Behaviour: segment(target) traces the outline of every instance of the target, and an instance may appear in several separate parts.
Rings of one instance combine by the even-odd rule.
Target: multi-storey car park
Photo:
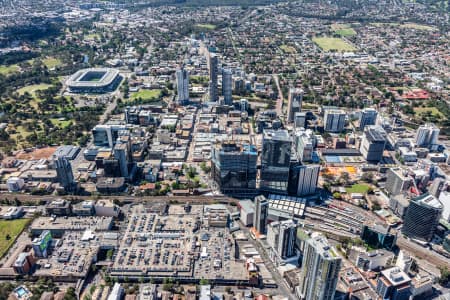
[[[78,71],[69,78],[66,82],[69,91],[73,93],[106,93],[115,91],[122,79],[120,75],[118,70],[109,68],[89,68],[87,69],[83,69]]]
[[[114,257],[114,262],[110,270],[111,276],[119,277],[175,277],[190,280],[206,279],[218,281],[236,281],[247,282],[248,274],[241,260],[235,258],[236,244],[230,231],[226,229],[228,221],[224,210],[207,206],[193,205],[188,208],[181,206],[171,205],[168,209],[166,216],[151,211],[148,207],[136,205],[127,212],[126,229],[121,235],[119,248]]]

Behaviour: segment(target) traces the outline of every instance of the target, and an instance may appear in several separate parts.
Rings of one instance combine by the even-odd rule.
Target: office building
[[[405,215],[402,231],[404,234],[411,238],[426,241],[431,241],[442,214],[443,206],[438,199],[431,195],[427,194],[424,194],[411,200]]]
[[[241,112],[245,112],[248,111],[249,107],[249,103],[247,99],[242,98],[241,100],[240,98],[239,105],[240,103],[240,108]]]
[[[177,69],[176,73],[177,93],[177,103],[179,104],[183,104],[188,102],[189,100],[189,75],[188,71],[183,68],[179,68],[181,69]]]
[[[110,294],[107,299],[108,300],[121,300],[123,297],[125,293],[125,291],[123,287],[122,287],[119,282],[118,284],[117,281],[114,285],[112,290]]]
[[[386,177],[386,181],[385,188],[391,197],[401,194],[407,191],[412,185],[412,179],[407,175],[407,171],[399,168],[392,168],[387,170]]]
[[[232,105],[233,101],[232,96],[232,73],[230,69],[223,69],[222,72],[222,94],[224,98],[224,104],[227,105]]]
[[[107,217],[118,217],[120,212],[120,207],[109,200],[102,199],[97,201],[94,206],[94,210],[96,215],[98,216]]]
[[[443,207],[442,219],[446,221],[446,222],[450,222],[450,192],[446,191],[442,191],[439,196],[438,198],[441,203],[442,203]]]
[[[397,300],[409,300],[410,294],[411,280],[407,274],[397,267],[393,267],[382,271],[378,279],[376,289],[377,293],[382,299]]]
[[[212,102],[216,102],[219,100],[218,91],[218,58],[216,54],[211,53],[209,56],[208,64],[209,70],[209,89],[210,101]]]
[[[263,136],[263,140],[261,160],[260,186],[260,190],[265,192],[286,194],[288,185],[291,153],[291,139],[289,133],[285,130],[265,130]]]
[[[408,253],[403,250],[399,250],[397,259],[395,265],[396,267],[400,268],[403,272],[408,273],[410,272],[411,268],[415,262],[415,259]]]
[[[292,164],[290,169],[289,184],[289,193],[296,195],[301,197],[313,194],[316,192],[319,175],[320,169],[320,165],[298,165]]]
[[[307,119],[306,112],[296,112],[294,115],[294,128],[306,128],[306,121]]]
[[[301,111],[303,95],[303,90],[298,88],[290,88],[288,98],[287,124],[288,122],[288,124],[293,122],[295,114]]]
[[[67,216],[71,215],[71,202],[67,200],[63,199],[56,199],[49,203],[45,208],[46,215],[51,216]]]
[[[295,147],[296,153],[296,158],[301,162],[309,162],[313,160],[313,154],[316,142],[316,139],[313,131],[309,129],[296,128],[294,136]]]
[[[23,252],[18,255],[18,256],[13,265],[13,268],[16,273],[22,275],[28,274],[34,264],[34,259],[32,256],[31,252]]]
[[[267,230],[267,241],[275,255],[279,258],[284,259],[292,257],[296,255],[295,250],[295,242],[296,238],[297,224],[292,220],[287,220],[279,222],[278,221],[270,223]]]
[[[410,290],[412,299],[432,299],[432,298],[434,291],[433,287],[435,280],[434,276],[431,275],[425,272],[420,272],[413,278],[412,279],[411,284],[411,288]]]
[[[114,149],[114,158],[117,160],[119,169],[120,171],[120,175],[116,177],[129,177],[128,164],[129,153],[128,149],[127,144],[117,144]]]
[[[383,156],[383,152],[385,147],[387,138],[386,133],[380,126],[370,125],[365,127],[360,147],[360,151],[363,156],[366,160],[370,162],[377,163],[381,160]]]
[[[446,190],[448,187],[448,183],[444,178],[440,177],[436,177],[433,181],[428,190],[429,193],[437,198],[439,198],[440,195],[442,191]]]
[[[429,123],[421,126],[417,129],[415,140],[415,144],[420,147],[427,147],[429,148],[433,146],[438,144],[438,138],[440,130],[440,129],[433,124]]]
[[[378,114],[377,110],[373,108],[366,108],[361,113],[360,120],[359,124],[360,123],[359,129],[362,131],[364,131],[365,126],[371,125],[375,125]]]
[[[365,224],[362,229],[360,237],[365,242],[370,246],[376,249],[380,248],[384,248],[389,250],[393,249],[396,243],[396,235],[389,232],[389,228],[381,225],[376,225],[370,226]]]
[[[65,157],[59,157],[54,161],[54,165],[56,170],[58,183],[67,191],[69,192],[74,190],[76,185],[74,178],[72,169],[71,164],[67,158]]]
[[[81,149],[80,147],[71,145],[61,145],[63,146],[59,146],[52,155],[52,158],[56,159],[58,157],[63,156],[70,160],[74,160],[80,151]]]
[[[100,124],[102,125],[96,125],[92,130],[93,142],[95,146],[113,148],[119,135],[120,131],[127,130],[126,125],[118,125]]]
[[[72,210],[73,214],[77,216],[91,216],[95,214],[95,212],[94,201],[90,200],[86,200],[86,201],[81,202],[73,205]]]
[[[251,200],[240,200],[238,206],[240,209],[240,220],[244,225],[245,226],[249,226],[253,225],[255,209],[254,204]]]
[[[266,234],[267,232],[268,215],[269,209],[269,201],[262,195],[255,197],[255,207],[253,225],[256,231],[261,234]]]
[[[34,256],[37,257],[44,258],[48,257],[48,249],[50,246],[52,240],[52,236],[50,231],[48,230],[44,230],[39,236],[32,241],[32,247],[34,252]]]
[[[211,160],[212,164],[211,175],[213,179],[219,187],[220,191],[224,194],[239,197],[250,197],[256,194],[257,160],[258,154],[255,146],[246,144],[242,145],[239,145],[231,141],[230,142],[218,143],[212,147]]]
[[[242,95],[245,91],[245,83],[243,79],[241,78],[238,78],[234,79],[233,87],[234,91],[235,94]]]
[[[121,177],[121,172],[118,160],[112,157],[108,158],[103,159],[103,166],[104,176],[107,177]]]
[[[338,133],[343,131],[345,126],[345,121],[346,115],[345,111],[337,109],[326,109],[324,115],[324,130],[328,132],[333,132]]]
[[[366,271],[370,270],[371,271],[383,269],[390,263],[394,260],[394,256],[393,252],[382,249],[370,251],[368,252],[364,251],[359,253],[356,259],[356,266],[360,269]]]
[[[337,251],[331,247],[326,238],[322,234],[313,233],[310,239],[307,239],[305,243],[302,262],[302,269],[299,280],[300,284],[297,288],[296,293],[299,298],[303,300],[333,300],[335,295],[336,287],[338,280],[341,263],[341,258],[337,255]]]

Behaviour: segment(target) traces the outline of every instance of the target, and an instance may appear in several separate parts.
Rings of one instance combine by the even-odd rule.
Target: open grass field
[[[431,26],[414,23],[404,23],[406,24],[401,24],[400,27],[405,28],[415,29],[420,30],[424,30],[431,31],[438,30],[435,27]]]
[[[71,120],[67,120],[58,118],[51,118],[50,120],[52,124],[61,128],[65,128],[69,126],[70,124],[74,124],[73,123]]]
[[[22,95],[26,93],[27,91],[32,97],[36,97],[35,92],[39,90],[43,90],[47,89],[53,85],[43,83],[45,84],[37,84],[24,87],[21,88],[17,90],[18,95]]]
[[[399,26],[402,28],[407,28],[411,29],[424,30],[433,31],[437,30],[437,28],[432,26],[419,24],[415,23],[407,23],[403,24],[397,23],[392,22],[394,23],[369,23],[372,25],[377,27],[386,26],[390,26],[394,27]]]
[[[0,74],[5,75],[7,75],[11,73],[15,72],[19,70],[19,67],[17,65],[13,64],[14,65],[5,66],[7,65],[0,65]]]
[[[4,256],[12,245],[17,237],[24,229],[27,225],[31,219],[18,219],[16,220],[0,220],[0,257]]]
[[[161,90],[157,89],[152,90],[142,89],[142,90],[132,93],[130,99],[132,101],[139,99],[139,98],[145,101],[152,100],[159,100],[159,99],[161,95]]]
[[[90,34],[84,35],[84,39],[87,40],[99,40],[101,38],[100,34],[96,33],[92,33]]]
[[[351,28],[349,24],[332,24],[331,27],[333,31],[341,36],[345,37],[352,36],[357,34],[355,30],[352,28]]]
[[[351,52],[356,50],[356,48],[351,45],[344,40],[340,38],[324,37],[316,37],[312,39],[312,41],[319,46],[322,50],[326,52],[330,51],[347,52]]]
[[[42,60],[42,61],[45,66],[49,69],[52,69],[62,64],[62,63],[59,59],[52,57],[47,57]]]
[[[429,113],[427,112],[431,113],[431,115],[437,116],[441,118],[445,117],[444,116],[436,107],[415,107],[414,110],[416,114],[420,116],[421,115]]]
[[[350,187],[347,187],[346,189],[347,193],[360,193],[364,194],[365,193],[369,190],[369,186],[365,184],[355,184]]]
[[[294,54],[296,53],[296,49],[294,47],[287,45],[281,45],[280,48],[283,52],[290,54]]]
[[[214,30],[216,29],[216,25],[212,24],[200,23],[201,24],[196,24],[196,27],[203,29],[210,30]]]

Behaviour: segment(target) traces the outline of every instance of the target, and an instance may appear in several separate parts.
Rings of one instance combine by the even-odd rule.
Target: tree
[[[440,268],[440,273],[439,284],[446,286],[450,281],[450,271],[447,266],[444,266]]]
[[[334,192],[333,194],[333,198],[341,200],[339,199],[342,199],[342,197],[341,193],[337,192]]]
[[[110,260],[112,259],[113,254],[113,250],[111,249],[109,249],[106,254],[107,259]]]
[[[197,171],[196,171],[195,167],[191,166],[189,166],[187,174],[189,178],[193,178],[197,175]]]
[[[67,290],[65,295],[64,296],[63,300],[77,300],[77,296],[75,292],[75,289],[73,287],[69,287]]]
[[[381,205],[380,204],[377,200],[374,200],[372,203],[372,211],[377,211],[381,209]]]
[[[350,177],[349,173],[345,172],[343,172],[340,177],[340,181],[341,179],[346,186],[349,183]]]
[[[201,168],[203,172],[208,173],[211,171],[211,167],[206,165],[206,163],[205,162],[201,162],[200,164],[200,168]]]
[[[366,172],[362,174],[361,179],[361,180],[371,183],[373,182],[374,176],[373,172]]]
[[[169,278],[164,278],[163,283],[163,290],[166,291],[171,291],[173,288],[173,283],[171,279]]]

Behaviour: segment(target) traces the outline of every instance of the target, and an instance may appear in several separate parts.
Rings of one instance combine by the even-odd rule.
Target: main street
[[[283,105],[284,99],[283,95],[282,90],[279,83],[279,79],[277,74],[273,74],[273,78],[276,84],[278,91],[278,97],[276,105],[276,112],[278,116],[282,116],[283,114]]]

